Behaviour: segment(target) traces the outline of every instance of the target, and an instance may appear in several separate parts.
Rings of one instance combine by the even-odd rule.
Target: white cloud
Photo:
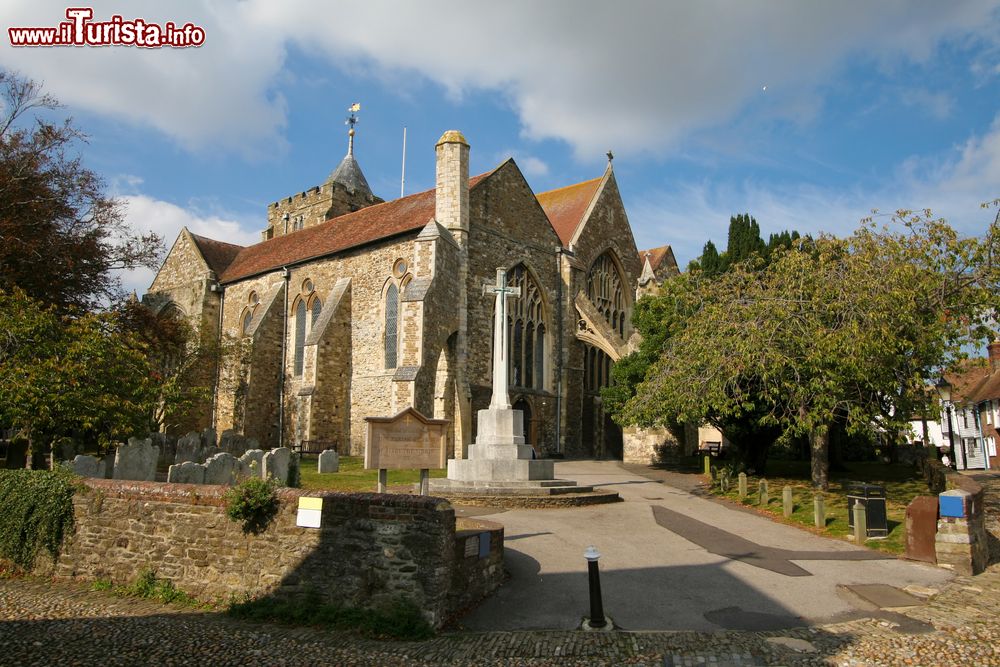
[[[981,235],[993,220],[996,211],[983,211],[979,205],[1000,197],[1000,118],[998,114],[986,134],[972,137],[949,154],[936,160],[912,158],[901,163],[894,177],[876,187],[835,188],[796,183],[787,185],[744,182],[686,182],[662,189],[655,196],[630,204],[629,215],[640,247],[653,247],[669,242],[681,266],[700,255],[704,242],[710,239],[721,249],[725,247],[730,215],[748,212],[761,224],[762,236],[787,229],[807,233],[826,232],[841,235],[850,233],[874,208],[887,215],[899,209],[931,209],[935,215],[945,217],[962,235]]]
[[[467,91],[487,90],[501,93],[518,113],[526,138],[566,140],[579,155],[592,155],[611,146],[618,152],[662,152],[694,132],[723,125],[752,105],[772,116],[807,122],[816,112],[816,89],[854,59],[873,59],[889,67],[902,60],[927,61],[943,38],[992,40],[997,24],[994,0],[935,2],[845,0],[835,3],[764,1],[742,4],[722,0],[613,4],[565,0],[476,3],[454,0],[340,2],[251,0],[235,3],[194,2],[168,5],[146,1],[105,3],[98,12],[157,20],[193,21],[206,28],[206,45],[196,49],[75,48],[19,49],[0,46],[5,65],[46,81],[48,90],[69,104],[155,127],[191,149],[220,146],[255,155],[280,144],[287,114],[286,102],[277,92],[289,47],[296,46],[346,71],[365,73],[384,83],[427,78],[458,99]],[[0,12],[4,25],[55,25],[66,5],[34,0],[7,1]]]
[[[550,173],[549,165],[543,160],[535,156],[513,149],[507,149],[502,151],[497,152],[493,161],[499,163],[509,158],[513,158],[526,177],[539,177],[546,176]]]
[[[196,209],[153,198],[143,194],[131,194],[118,197],[127,204],[126,221],[137,232],[153,231],[163,238],[168,250],[185,225],[192,233],[239,245],[248,245],[260,241],[259,230],[255,231],[232,217],[203,213]],[[155,278],[155,273],[147,269],[139,269],[121,273],[123,286],[128,291],[134,290],[141,296]]]

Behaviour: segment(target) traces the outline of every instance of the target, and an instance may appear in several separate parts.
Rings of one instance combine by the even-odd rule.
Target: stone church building
[[[525,436],[541,455],[622,457],[622,433],[602,411],[599,389],[608,383],[612,364],[638,342],[629,321],[636,297],[678,270],[669,246],[641,252],[637,249],[610,162],[600,177],[536,195],[512,158],[483,174],[469,177],[469,144],[459,131],[446,131],[436,145],[436,188],[387,202],[373,195],[353,154],[353,127],[348,154],[322,185],[269,204],[261,242],[243,247],[181,231],[143,301],[155,310],[185,317],[208,336],[234,341],[214,375],[214,395],[179,430],[210,426],[220,431],[231,428],[257,439],[263,447],[309,445],[354,454],[363,453],[366,416],[391,416],[410,405],[429,417],[451,419],[449,446],[460,459],[475,436],[477,410],[488,406],[491,394],[493,298],[483,296],[483,284],[495,282],[497,268],[507,269],[508,284],[520,287],[521,297],[509,301],[511,403],[524,412]]]

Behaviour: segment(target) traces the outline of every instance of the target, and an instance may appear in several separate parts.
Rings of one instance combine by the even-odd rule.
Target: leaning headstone
[[[170,466],[168,470],[167,482],[174,483],[204,484],[206,469],[204,465],[189,461],[186,461],[181,463]]]
[[[264,450],[259,449],[250,449],[238,458],[250,472],[248,476],[254,476],[258,477],[262,476]]]
[[[174,463],[182,463],[188,461],[199,463],[201,462],[202,448],[200,433],[192,431],[178,439]]]
[[[128,444],[119,446],[116,451],[113,475],[114,479],[129,480],[154,481],[159,453],[158,449],[152,445],[151,439],[130,438]]]
[[[738,476],[738,490],[739,498],[742,502],[747,496],[748,491],[747,482],[747,477],[746,473],[742,472]]]
[[[82,477],[97,478],[104,478],[105,474],[104,468],[105,462],[92,456],[82,455],[76,455],[72,461],[64,461],[60,463],[64,468]]]
[[[339,456],[336,450],[328,449],[323,451],[319,454],[318,467],[319,474],[335,473],[339,471]]]
[[[204,483],[209,484],[230,485],[235,483],[235,479],[239,466],[239,459],[226,452],[220,452],[207,459],[204,465],[205,470],[204,477]]]
[[[198,462],[204,463],[210,458],[222,452],[219,448],[212,446],[214,447],[203,448],[200,453],[200,457]]]
[[[284,447],[280,447],[271,450],[265,453],[262,458],[262,477],[265,479],[274,479],[279,486],[288,486],[289,469],[291,457],[291,450]]]
[[[787,485],[783,487],[783,514],[785,518],[791,517],[794,509],[793,491],[791,486]]]
[[[759,483],[759,504],[762,506],[766,506],[769,501],[769,497],[768,484],[766,479],[761,479]]]
[[[825,509],[825,500],[822,493],[817,493],[814,497],[814,525],[818,528],[825,528],[826,524]]]

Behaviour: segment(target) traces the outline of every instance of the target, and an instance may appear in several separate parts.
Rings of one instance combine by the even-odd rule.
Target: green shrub
[[[0,557],[8,559],[21,568],[29,570],[33,567],[39,548],[44,548],[55,558],[58,554],[64,536],[72,531],[74,523],[72,497],[75,490],[71,475],[62,471],[30,470],[0,470]]]
[[[226,511],[227,515],[231,520],[242,523],[243,532],[247,534],[259,534],[265,531],[276,516],[280,506],[273,481],[256,478],[249,478],[232,487],[225,494]]]

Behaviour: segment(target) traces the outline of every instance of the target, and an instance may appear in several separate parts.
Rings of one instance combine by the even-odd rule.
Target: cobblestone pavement
[[[922,606],[892,611],[873,611],[871,618],[813,628],[765,632],[562,632],[446,633],[426,642],[380,642],[359,639],[311,628],[292,628],[236,621],[224,615],[92,592],[84,584],[15,578],[0,580],[0,665],[101,665],[209,665],[213,667],[263,665],[356,665],[361,666],[460,665],[675,666],[684,665],[825,665],[870,666],[886,665],[969,666],[1000,665],[1000,631],[994,619],[1000,617],[1000,567],[976,577],[958,577]]]
[[[0,578],[0,666],[68,665],[109,667],[138,665],[285,666],[315,665],[374,666],[555,665],[608,667],[626,665],[666,667],[683,666],[834,665],[855,667],[909,665],[935,667],[1000,665],[1000,564],[976,577],[956,577],[921,606],[892,610],[872,610],[869,618],[816,627],[764,632],[618,632],[592,633],[557,631],[446,633],[426,642],[376,642],[312,628],[293,628],[236,621],[224,615],[90,591],[86,584],[25,578]],[[1000,475],[975,476],[986,488],[988,527],[1000,536]]]

